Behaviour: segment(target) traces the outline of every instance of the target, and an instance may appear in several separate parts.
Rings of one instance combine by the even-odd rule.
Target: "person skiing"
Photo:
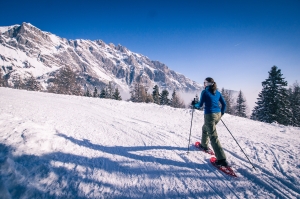
[[[208,144],[210,139],[210,141],[216,157],[217,161],[215,162],[217,166],[229,166],[226,160],[226,156],[218,138],[217,130],[216,129],[216,125],[220,120],[224,113],[226,109],[226,103],[220,92],[217,89],[217,85],[215,81],[211,77],[207,77],[204,82],[205,89],[201,92],[200,101],[196,103],[194,100],[192,103],[193,107],[199,109],[204,105],[204,124],[202,128],[202,136],[200,148],[204,150],[208,150]],[[221,103],[222,107],[219,106],[219,102]]]

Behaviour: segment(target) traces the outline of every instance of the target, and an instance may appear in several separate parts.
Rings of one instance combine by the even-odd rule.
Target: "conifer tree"
[[[113,97],[112,95],[113,99],[118,100],[122,100],[121,95],[120,97],[120,93],[118,89],[119,88],[116,88],[114,94],[113,92]]]
[[[112,84],[110,81],[107,88],[107,94],[106,98],[111,99],[114,97],[111,95],[113,95],[113,91]]]
[[[292,115],[290,125],[298,127],[300,127],[300,84],[299,86],[298,82],[295,82],[292,87],[292,88],[289,89],[289,93],[290,105]]]
[[[91,97],[92,96],[88,88],[87,87],[86,94],[85,92],[84,96],[89,97]]]
[[[278,66],[273,66],[269,72],[269,78],[262,82],[263,89],[259,94],[258,102],[257,100],[256,104],[257,104],[254,108],[252,112],[251,119],[259,120],[260,121],[269,123],[276,122],[280,124],[286,125],[290,124],[291,112],[289,108],[290,106],[288,98],[288,92],[285,86],[287,86],[287,83],[282,76],[281,70],[276,67]]]
[[[152,95],[153,101],[154,103],[159,104],[160,104],[160,97],[159,88],[156,84],[153,89]]]
[[[96,87],[94,88],[93,97],[98,97],[98,91]]]
[[[106,90],[107,89],[103,88],[102,89],[99,96],[101,98],[106,98],[107,95]]]
[[[169,97],[168,99],[169,92],[165,89],[164,89],[161,94],[160,99],[160,104],[163,105],[169,105]]]
[[[233,105],[233,100],[232,93],[228,90],[224,90],[226,89],[222,88],[221,93],[226,103],[226,108],[225,113],[232,114],[234,114]]]
[[[237,98],[235,108],[235,112],[234,112],[236,116],[243,117],[247,117],[246,112],[246,107],[247,109],[246,102],[246,101],[241,90],[240,90]]]
[[[130,101],[134,102],[138,102],[140,97],[139,96],[139,85],[137,84],[133,84],[132,88],[130,92],[131,95],[130,100]]]
[[[184,108],[185,106],[183,102],[180,98],[178,94],[177,94],[175,89],[174,88],[172,95],[172,97],[170,101],[170,106],[176,108]]]

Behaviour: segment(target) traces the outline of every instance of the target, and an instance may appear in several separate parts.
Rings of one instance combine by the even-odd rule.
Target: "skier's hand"
[[[194,99],[191,104],[193,106],[193,108],[196,103]]]

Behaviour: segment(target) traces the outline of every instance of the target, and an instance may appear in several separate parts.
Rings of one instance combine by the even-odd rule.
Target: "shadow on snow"
[[[154,157],[150,155],[136,155],[129,152],[158,149],[173,151],[171,150],[186,151],[186,148],[165,146],[143,146],[129,147],[115,146],[113,147],[103,146],[91,143],[87,140],[80,140],[61,134],[56,134],[66,139],[77,145],[110,154],[116,155],[135,160],[145,163],[149,162],[159,164],[159,167],[151,167],[146,169],[130,166],[130,164],[123,165],[124,162],[117,161],[104,157],[88,157],[58,152],[49,153],[41,156],[31,155],[12,156],[11,152],[13,148],[0,143],[0,195],[9,195],[13,198],[21,198],[25,196],[28,198],[95,198],[97,193],[102,198],[181,198],[202,196],[207,197],[218,197],[218,194],[210,190],[189,190],[188,183],[183,181],[183,183],[188,193],[181,193],[176,190],[159,190],[164,183],[163,181],[149,187],[145,185],[138,188],[132,184],[125,189],[117,183],[113,184],[104,182],[100,177],[94,180],[93,176],[97,175],[94,169],[101,170],[111,174],[114,173],[122,175],[128,178],[135,176],[143,175],[151,180],[159,179],[163,176],[175,176],[179,179],[189,178],[195,180],[200,180],[198,176],[193,176],[190,170],[195,170],[195,164],[191,164],[184,161],[178,161],[167,159]],[[54,166],[52,162],[59,162],[65,164],[73,164],[75,168],[69,169],[63,166]],[[81,185],[88,185],[91,190],[83,192]],[[84,167],[84,175],[76,170],[77,167]],[[200,164],[196,164],[197,169],[205,168]],[[168,170],[162,166],[174,166]],[[211,177],[212,180],[218,177]],[[49,178],[53,179],[47,181]]]

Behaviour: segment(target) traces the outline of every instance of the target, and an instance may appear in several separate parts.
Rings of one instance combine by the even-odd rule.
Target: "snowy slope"
[[[256,167],[257,171],[253,169],[226,129],[221,123],[217,125],[220,140],[231,164],[239,177],[235,179],[224,175],[210,165],[209,160],[210,156],[193,148],[192,143],[200,139],[201,127],[203,123],[203,113],[197,110],[194,114],[190,151],[187,155],[188,139],[192,112],[188,109],[176,109],[166,106],[160,106],[152,104],[138,104],[122,101],[61,95],[0,88],[0,198],[185,198],[300,198],[300,163],[299,159],[300,143],[300,128],[282,126],[275,124],[266,124],[228,115],[223,116],[223,120],[231,131]]]

